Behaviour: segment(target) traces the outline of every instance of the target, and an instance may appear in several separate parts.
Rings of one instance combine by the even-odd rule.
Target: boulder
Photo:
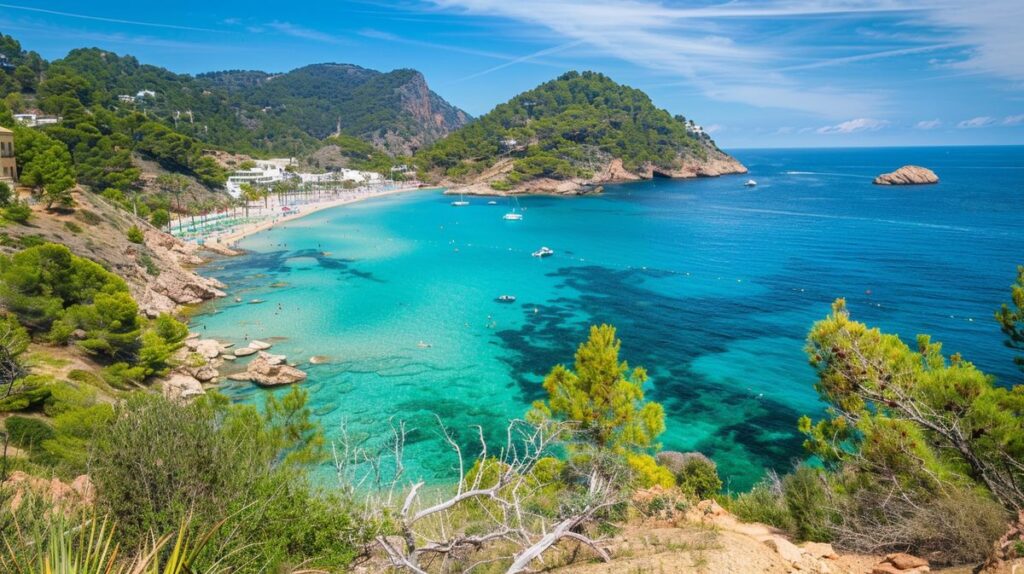
[[[938,183],[939,179],[937,175],[929,169],[917,166],[906,165],[893,172],[882,174],[875,178],[873,183],[877,185],[909,185],[932,184]]]
[[[797,563],[801,561],[803,557],[803,552],[798,547],[788,540],[780,536],[771,536],[763,541],[764,544],[773,550],[784,560],[791,563]]]
[[[831,544],[827,543],[813,542],[807,542],[801,545],[801,547],[805,553],[815,558],[832,560],[840,558],[834,549]]]
[[[189,374],[199,381],[202,382],[209,382],[213,380],[218,376],[218,370],[209,364],[204,364],[204,365],[194,368],[189,369]]]
[[[199,380],[187,374],[181,373],[172,373],[163,383],[163,392],[164,396],[173,402],[182,403],[188,402],[195,397],[205,393]]]
[[[252,340],[248,346],[258,351],[264,351],[270,349],[272,346],[272,344],[263,341],[257,340]]]
[[[258,353],[257,349],[250,347],[239,347],[241,348],[235,349],[234,354],[236,357],[240,357],[252,355]]]
[[[234,380],[247,380],[261,386],[271,387],[292,384],[306,379],[307,373],[284,363],[284,357],[261,353],[248,364],[245,372],[231,375],[227,378]]]
[[[926,560],[906,553],[894,553],[886,556],[886,561],[894,565],[900,570],[909,570],[921,568],[928,568],[930,563]]]
[[[207,359],[212,359],[217,357],[221,352],[221,347],[219,342],[213,339],[205,339],[197,342],[196,344],[195,351]]]

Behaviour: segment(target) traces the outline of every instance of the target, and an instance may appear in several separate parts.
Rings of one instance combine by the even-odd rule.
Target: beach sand
[[[293,221],[324,210],[372,198],[435,188],[404,187],[397,189],[361,195],[353,197],[345,197],[319,203],[303,205],[301,210],[240,227],[226,233],[209,237],[204,239],[203,246],[208,249],[228,253],[233,252],[238,241],[250,235],[270,229],[277,225]]]

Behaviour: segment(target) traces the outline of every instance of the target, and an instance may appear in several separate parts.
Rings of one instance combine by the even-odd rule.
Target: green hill
[[[454,183],[474,186],[470,191],[485,193],[488,188],[499,191],[535,191],[578,192],[589,184],[653,177],[694,177],[746,172],[744,167],[718,148],[693,122],[655,107],[648,96],[639,90],[618,84],[602,74],[591,72],[571,72],[517,96],[460,130],[418,153],[415,159],[421,171],[432,177]]]

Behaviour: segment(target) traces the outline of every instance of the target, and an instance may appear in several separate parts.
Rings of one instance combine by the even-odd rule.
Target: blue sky
[[[725,2],[669,0],[445,0],[260,2],[255,0],[148,2],[37,0],[0,4],[0,29],[51,60],[78,46],[98,46],[185,74],[224,69],[284,71],[310,63],[345,62],[381,70],[409,67],[422,71],[434,91],[476,116],[512,96],[568,70],[594,69],[649,93],[657,105],[702,123],[723,147],[843,146],[973,144],[1024,144],[1024,0],[753,0]]]

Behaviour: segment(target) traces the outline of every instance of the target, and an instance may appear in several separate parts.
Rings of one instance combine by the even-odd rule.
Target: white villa
[[[247,183],[262,186],[268,186],[276,182],[291,178],[298,179],[300,183],[324,184],[343,181],[351,181],[361,185],[383,183],[384,179],[380,173],[347,169],[343,168],[339,171],[323,173],[293,173],[286,169],[295,162],[293,158],[274,158],[265,160],[255,160],[256,166],[252,168],[233,172],[227,180],[226,188],[230,195],[237,198],[241,193],[241,185]]]
[[[23,113],[19,114],[14,114],[13,117],[19,123],[28,127],[33,127],[56,124],[60,122],[62,118],[58,116],[41,115],[34,113]]]

